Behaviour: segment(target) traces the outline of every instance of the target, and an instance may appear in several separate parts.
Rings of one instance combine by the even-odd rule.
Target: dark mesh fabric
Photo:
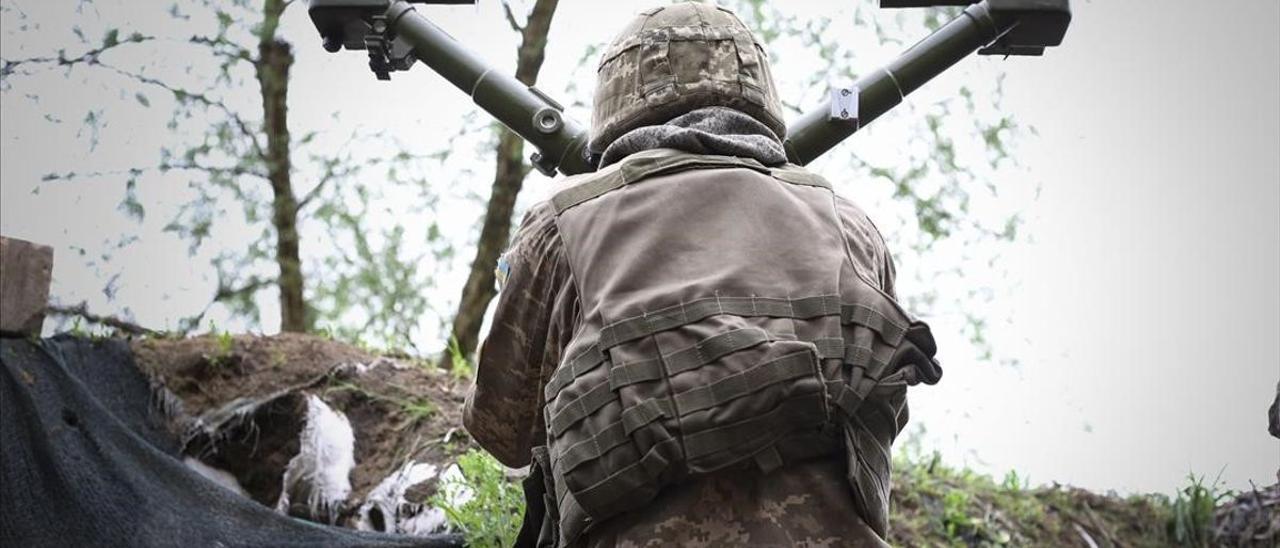
[[[0,339],[0,502],[0,545],[17,547],[68,546],[332,546],[459,546],[456,537],[416,538],[364,533],[290,518],[236,494],[200,476],[182,463],[177,440],[166,430],[165,419],[152,409],[149,383],[135,367],[128,344],[117,339],[98,342],[67,338],[42,340]]]

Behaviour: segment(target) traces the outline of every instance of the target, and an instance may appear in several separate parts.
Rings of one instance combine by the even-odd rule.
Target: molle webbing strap
[[[846,342],[841,338],[820,338],[810,341],[817,349],[817,354],[820,359],[844,358],[846,355]]]
[[[566,429],[607,404],[617,400],[617,396],[611,391],[608,383],[601,383],[561,407],[551,418],[549,426],[553,434],[558,437],[562,435]]]
[[[664,356],[662,361],[651,360],[616,366],[610,370],[609,382],[600,384],[565,405],[552,416],[549,426],[556,436],[560,436],[568,428],[615,399],[612,390],[625,385],[648,380],[655,380],[665,377],[662,368],[665,361],[668,374],[675,374],[702,366],[730,353],[768,341],[768,334],[763,330],[755,328],[745,328],[730,331],[707,338],[688,348]]]
[[[706,385],[680,393],[675,395],[675,405],[682,416],[691,413],[711,408],[762,390],[775,384],[816,373],[816,365],[808,351],[801,351],[785,355],[779,358],[762,363],[739,373],[728,376]]]
[[[847,347],[844,362],[853,365],[849,380],[827,381],[827,390],[831,401],[851,417],[860,405],[881,382],[888,370],[891,357],[892,348],[886,346],[877,351],[866,347],[851,345]]]
[[[598,367],[606,359],[602,350],[655,333],[678,327],[718,314],[729,314],[748,317],[757,316],[798,319],[809,319],[840,313],[842,323],[854,323],[874,329],[891,345],[899,344],[906,330],[905,326],[873,308],[863,305],[840,305],[838,295],[821,296],[791,299],[752,297],[710,297],[661,309],[655,312],[614,322],[601,330],[599,343],[593,345],[571,358],[552,375],[544,389],[545,399],[549,401],[576,378]],[[620,375],[617,381],[611,378],[610,382],[615,388],[639,382],[661,378],[656,359],[615,367],[611,373]],[[813,342],[818,348],[820,357],[824,359],[845,355],[847,361],[850,357],[842,339],[819,339]]]
[[[824,395],[821,390],[787,400],[771,411],[763,415],[736,423],[685,434],[683,440],[687,459],[691,460],[738,447],[757,439],[764,433],[787,431],[797,424],[807,425],[825,420],[824,403]]]
[[[621,418],[625,431],[629,434],[642,427],[656,420],[666,417],[674,417],[676,413],[670,400],[665,399],[651,399],[640,403],[624,411]]]
[[[585,507],[592,508],[595,514],[607,516],[617,513],[628,505],[619,503],[620,499],[644,500],[658,489],[658,485],[655,481],[667,468],[670,462],[662,453],[679,454],[679,440],[671,437],[656,444],[638,461],[586,488],[575,492],[574,497]]]
[[[609,386],[614,390],[637,383],[659,380],[665,378],[666,374],[663,367],[661,358],[653,358],[624,364],[614,364],[609,371]]]
[[[660,149],[654,153],[639,153],[628,158],[616,167],[585,178],[582,182],[568,187],[555,194],[551,200],[557,215],[572,207],[627,185],[656,175],[696,169],[719,169],[744,168],[766,174],[770,173],[769,169],[755,159],[731,156],[695,155]]]
[[[636,383],[661,379],[668,375],[673,375],[697,368],[714,361],[727,354],[745,349],[769,341],[769,334],[763,330],[756,328],[743,328],[729,331],[706,338],[692,346],[666,355],[662,357],[625,364],[616,364],[609,370],[609,381],[611,388],[616,389]]]
[[[834,386],[828,386],[828,392],[831,396],[831,401],[851,417],[855,415],[858,409],[878,383],[874,379],[864,378],[853,387],[848,384],[838,381],[833,381]]]
[[[601,383],[565,405],[551,417],[549,427],[556,437],[561,436],[567,429],[611,402],[617,401],[617,397],[608,383]],[[650,410],[642,404],[625,410],[622,414],[623,423],[628,423],[628,413],[660,413],[664,412],[671,414],[668,407],[658,407]],[[632,418],[632,422],[639,421],[643,423],[650,422],[659,417],[649,417],[647,415],[643,418]],[[628,432],[635,429],[631,427]]]
[[[600,457],[612,450],[628,442],[633,432],[661,418],[676,416],[669,399],[656,399],[646,401],[623,412],[620,420],[614,422],[594,436],[571,446],[558,456],[556,468],[562,474],[566,474],[581,464]]]
[[[796,299],[753,297],[709,297],[667,307],[651,313],[618,321],[605,326],[600,333],[600,347],[606,349],[633,340],[698,321],[714,315],[727,314],[748,317],[758,316],[797,319],[808,319],[841,313],[841,306],[837,294]]]
[[[563,365],[558,368],[549,380],[544,390],[545,401],[550,401],[566,386],[576,378],[592,370],[604,362],[605,358],[598,344],[592,344],[585,350],[571,358]]]
[[[878,350],[867,347],[849,344],[845,349],[843,362],[854,366],[853,377],[850,384],[856,383],[863,374],[874,379],[879,379],[888,367],[892,354],[892,348],[886,346]]]
[[[806,350],[789,354],[758,365],[746,371],[721,379],[711,384],[675,395],[675,405],[665,398],[647,400],[623,412],[622,419],[605,428],[598,434],[569,448],[558,458],[560,471],[566,473],[582,463],[597,458],[626,442],[632,432],[658,419],[697,412],[764,389],[775,384],[814,373],[816,365]]]
[[[890,345],[897,346],[900,342],[907,329],[907,325],[897,322],[875,308],[861,304],[846,304],[841,307],[841,321],[845,324],[851,323],[868,327],[876,331]]]
[[[744,328],[729,331],[707,338],[686,349],[664,356],[664,360],[669,374],[673,375],[693,369],[712,362],[727,354],[748,348],[769,341],[769,334],[762,329],[754,328]]]

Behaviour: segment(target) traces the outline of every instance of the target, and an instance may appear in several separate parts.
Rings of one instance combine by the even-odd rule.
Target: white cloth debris
[[[347,418],[342,413],[332,409],[315,395],[308,395],[306,422],[300,435],[300,449],[298,454],[291,459],[284,473],[282,492],[276,506],[277,511],[286,514],[290,513],[292,501],[303,501],[308,515],[314,520],[332,524],[336,519],[343,503],[350,494],[352,488],[349,476],[354,466],[354,433]]]

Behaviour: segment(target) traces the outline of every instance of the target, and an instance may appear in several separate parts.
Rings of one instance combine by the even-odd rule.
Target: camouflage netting
[[[0,481],[5,495],[0,498],[0,546],[68,546],[91,545],[130,546],[457,546],[458,538],[451,536],[405,537],[327,526],[289,517],[212,481],[184,464],[180,440],[174,434],[149,381],[135,366],[128,343],[120,340],[90,341],[66,338],[43,340],[0,339],[0,437]]]

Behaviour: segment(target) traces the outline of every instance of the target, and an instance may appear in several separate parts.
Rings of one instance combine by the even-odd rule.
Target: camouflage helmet
[[[642,11],[618,36],[604,53],[599,65],[593,111],[591,151],[598,153],[623,134],[638,127],[661,124],[677,116],[702,107],[715,106],[731,107],[754,117],[781,137],[785,135],[785,124],[766,55],[758,40],[733,12],[721,7],[700,3],[686,2]]]

